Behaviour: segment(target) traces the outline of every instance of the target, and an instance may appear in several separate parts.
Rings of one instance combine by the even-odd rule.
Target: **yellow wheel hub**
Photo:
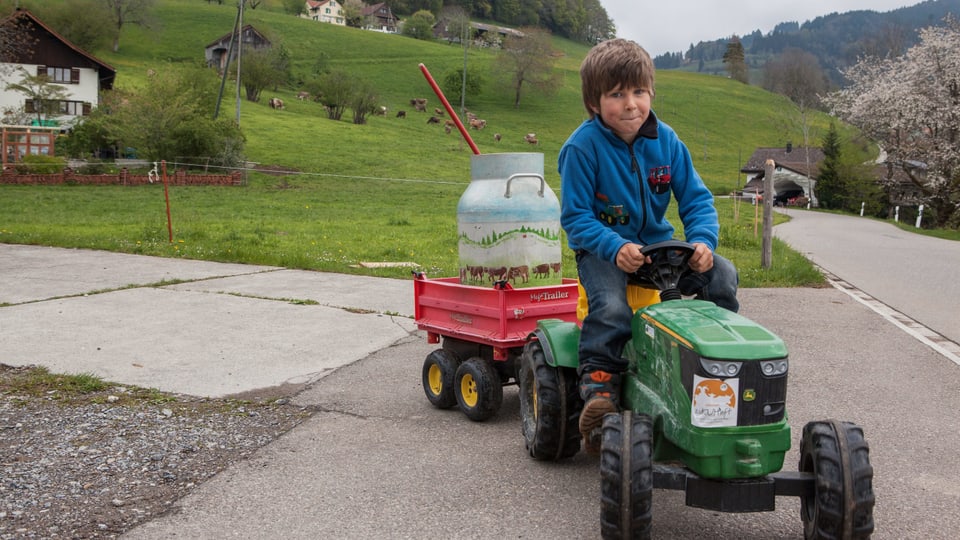
[[[461,379],[460,386],[461,394],[464,404],[471,408],[477,405],[479,398],[476,381],[473,376],[469,374],[465,374]]]
[[[440,395],[443,389],[443,380],[442,371],[438,365],[434,364],[430,366],[428,373],[428,382],[429,388],[433,395],[437,396]]]

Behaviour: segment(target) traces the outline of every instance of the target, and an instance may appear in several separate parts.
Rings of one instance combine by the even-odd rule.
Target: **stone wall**
[[[143,185],[151,183],[148,174],[132,174],[125,167],[116,174],[86,175],[77,173],[71,169],[67,169],[60,173],[52,174],[18,174],[12,168],[5,171],[0,176],[0,184],[41,185],[123,185],[130,186]],[[177,170],[167,176],[168,185],[205,185],[238,186],[243,184],[243,177],[241,171],[235,171],[229,174],[189,174],[184,170]],[[153,183],[162,183],[161,177]]]

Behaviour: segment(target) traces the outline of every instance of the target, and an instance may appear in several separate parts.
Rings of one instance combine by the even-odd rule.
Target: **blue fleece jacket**
[[[574,250],[583,249],[614,263],[619,249],[628,241],[644,245],[672,239],[675,229],[664,217],[672,194],[676,198],[686,242],[703,242],[715,251],[718,240],[719,224],[711,193],[706,187],[694,168],[688,149],[669,126],[658,121],[652,110],[633,144],[629,145],[605,126],[598,116],[581,124],[570,136],[561,149],[558,161],[561,180],[561,225],[567,234],[569,247]]]

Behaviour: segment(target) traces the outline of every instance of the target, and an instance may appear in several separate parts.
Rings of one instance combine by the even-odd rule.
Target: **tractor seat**
[[[637,284],[628,283],[626,290],[628,304],[629,304],[634,312],[640,309],[656,303],[660,303],[660,298],[659,291],[643,287]],[[576,311],[578,322],[582,323],[588,312],[588,303],[585,291],[578,279],[578,299]]]

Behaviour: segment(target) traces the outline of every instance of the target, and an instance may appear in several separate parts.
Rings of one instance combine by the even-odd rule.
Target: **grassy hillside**
[[[407,119],[398,119],[391,112],[408,108],[410,97],[429,97],[431,109],[439,104],[417,67],[422,61],[437,80],[464,64],[461,47],[323,24],[262,8],[244,11],[244,23],[251,24],[289,51],[296,76],[305,77],[322,53],[332,67],[346,69],[370,80],[380,92],[382,103],[392,110],[388,117],[373,117],[365,126],[327,120],[318,104],[294,100],[295,86],[265,93],[260,103],[241,102],[241,125],[248,139],[248,158],[255,162],[288,166],[306,171],[353,176],[465,180],[469,177],[469,149],[455,131],[448,136],[439,125],[426,125],[427,115],[408,112]],[[782,97],[720,77],[665,71],[658,73],[655,110],[660,117],[675,128],[691,149],[697,167],[715,193],[728,193],[741,182],[738,170],[757,146],[801,145],[802,135],[795,109]],[[558,39],[555,47],[563,52],[556,65],[564,74],[564,84],[554,96],[543,96],[526,87],[518,110],[512,106],[512,88],[495,77],[495,51],[470,49],[467,66],[484,74],[486,81],[481,95],[466,104],[469,109],[488,121],[486,130],[471,132],[482,152],[538,151],[544,153],[550,185],[559,184],[554,171],[557,152],[568,134],[586,117],[579,96],[578,66],[588,47]],[[135,26],[124,27],[119,52],[97,51],[98,55],[118,69],[117,86],[145,85],[147,70],[171,69],[176,63],[202,61],[204,46],[232,30],[237,8],[192,0],[163,0],[154,11],[159,24],[149,31]],[[823,116],[815,116],[812,132],[815,144],[829,121]],[[275,95],[288,103],[285,111],[270,110],[265,99]],[[541,146],[532,149],[522,138],[528,132],[536,132]],[[235,114],[233,92],[227,92],[224,114]],[[499,145],[492,139],[495,132],[503,134]],[[459,96],[448,96],[457,105]]]
[[[433,277],[457,274],[456,205],[470,179],[470,150],[456,131],[447,135],[441,126],[426,124],[427,114],[411,111],[410,98],[428,97],[431,110],[439,104],[417,66],[423,62],[437,79],[463,65],[462,48],[318,23],[259,8],[246,11],[245,20],[289,50],[296,73],[305,77],[320,54],[326,55],[331,66],[362,74],[378,88],[383,102],[392,112],[387,117],[370,117],[367,126],[327,119],[318,103],[297,101],[296,86],[265,92],[261,103],[242,102],[240,123],[247,139],[247,159],[262,164],[298,169],[299,175],[278,177],[253,172],[244,188],[178,187],[170,190],[174,242],[169,242],[162,187],[1,186],[0,241],[270,265],[317,270],[408,277],[407,268],[362,268],[360,262],[413,261]],[[654,110],[686,140],[702,176],[715,193],[726,194],[742,184],[738,168],[758,146],[775,146],[802,140],[792,107],[779,96],[718,77],[676,72],[659,72]],[[495,77],[495,51],[470,49],[467,63],[487,78],[481,95],[467,103],[469,109],[488,121],[486,130],[470,132],[483,153],[543,152],[546,180],[555,192],[560,188],[555,164],[560,145],[585,116],[579,93],[578,67],[588,47],[556,39],[564,85],[549,97],[525,89],[519,109],[513,107],[513,91]],[[150,30],[125,26],[118,53],[95,51],[118,70],[117,86],[133,88],[148,84],[147,72],[178,68],[182,64],[202,61],[204,47],[233,29],[236,7],[194,0],[162,0],[154,11],[159,23]],[[752,207],[738,208],[729,199],[716,200],[721,219],[721,252],[738,265],[743,287],[814,285],[823,280],[804,258],[779,242],[774,243],[774,269],[762,269]],[[564,250],[564,275],[574,278],[576,271],[571,251]],[[286,100],[286,110],[271,110],[265,102],[274,95]],[[817,115],[812,133],[824,132],[828,119]],[[540,144],[534,148],[522,139],[529,131],[537,134]],[[220,110],[231,117],[236,109],[231,97]],[[405,120],[394,116],[397,109],[408,110]],[[502,141],[494,142],[493,133],[502,133]]]

